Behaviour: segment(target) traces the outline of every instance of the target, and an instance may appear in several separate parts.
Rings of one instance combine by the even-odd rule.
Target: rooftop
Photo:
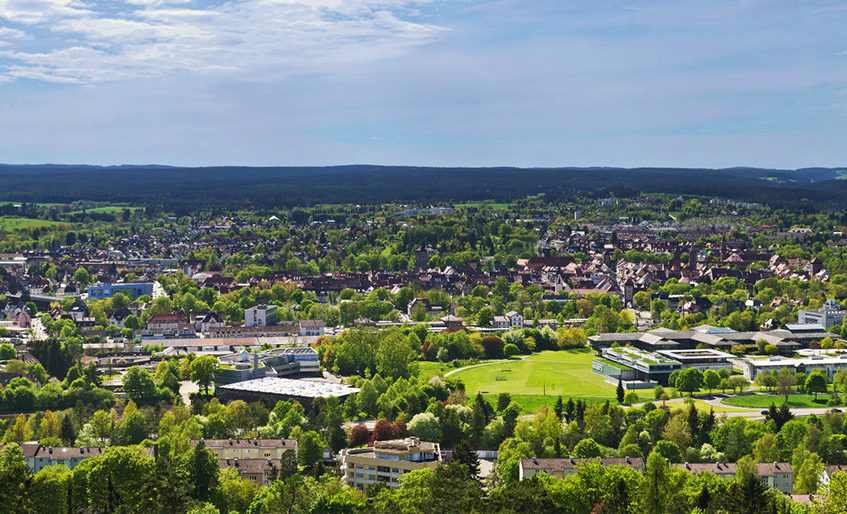
[[[219,386],[218,389],[234,391],[241,391],[292,396],[314,398],[320,397],[345,396],[359,392],[359,389],[347,385],[322,382],[306,381],[272,377],[266,377],[225,385]]]

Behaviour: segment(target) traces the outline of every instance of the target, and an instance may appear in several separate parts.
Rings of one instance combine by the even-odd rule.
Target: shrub
[[[519,350],[517,346],[513,344],[509,344],[504,347],[504,353],[507,358],[511,358],[519,353]]]
[[[628,391],[625,395],[623,401],[624,404],[629,405],[635,404],[639,402],[639,398],[637,393],[634,391]]]

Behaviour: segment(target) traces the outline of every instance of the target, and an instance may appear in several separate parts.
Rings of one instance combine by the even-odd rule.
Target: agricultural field
[[[9,231],[13,230],[24,229],[28,227],[54,227],[58,225],[62,222],[29,218],[8,217],[0,218],[0,229]]]
[[[615,387],[605,382],[602,376],[592,373],[590,361],[577,362],[549,361],[534,359],[519,360],[493,363],[489,365],[467,368],[450,375],[462,379],[469,394],[480,392],[484,394],[496,394],[507,392],[513,395],[578,396],[615,397]]]

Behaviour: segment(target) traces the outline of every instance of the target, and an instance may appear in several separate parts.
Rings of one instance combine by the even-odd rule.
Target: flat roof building
[[[372,448],[348,449],[342,451],[341,469],[343,473],[342,482],[346,485],[365,492],[369,486],[376,483],[382,483],[389,487],[394,488],[399,487],[399,480],[404,474],[421,469],[436,469],[441,462],[440,449],[438,443],[422,442],[417,438],[411,437],[404,439],[375,442]]]
[[[847,354],[827,357],[821,356],[816,356],[800,358],[791,358],[773,357],[765,359],[747,359],[741,362],[741,366],[744,376],[750,380],[754,380],[757,375],[764,371],[771,372],[775,370],[778,371],[784,368],[790,369],[796,372],[801,372],[806,373],[815,369],[822,369],[831,380],[835,373],[840,369],[847,369]]]
[[[271,377],[265,377],[221,386],[216,388],[216,394],[222,402],[227,402],[240,399],[248,402],[264,400],[274,404],[278,401],[296,400],[308,409],[315,398],[322,397],[326,398],[337,397],[344,399],[351,394],[359,392],[358,388],[342,384]]]

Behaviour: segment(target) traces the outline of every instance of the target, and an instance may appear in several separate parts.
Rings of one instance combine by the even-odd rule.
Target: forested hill
[[[641,168],[445,168],[359,165],[324,167],[218,167],[194,168],[155,166],[0,165],[0,201],[64,202],[86,200],[155,205],[165,204],[173,208],[228,207],[249,204],[255,207],[309,205],[320,203],[434,203],[475,200],[509,201],[540,193],[591,191],[628,196],[638,192],[709,195],[774,205],[844,207],[847,196],[847,169],[811,168],[792,170],[743,168],[721,169]]]

